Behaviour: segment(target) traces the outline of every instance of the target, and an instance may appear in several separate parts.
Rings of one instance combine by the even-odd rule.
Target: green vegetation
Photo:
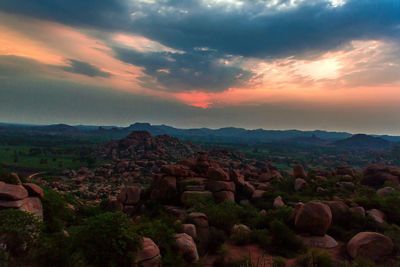
[[[314,249],[309,250],[305,255],[302,255],[296,259],[296,262],[299,267],[332,267],[333,265],[333,261],[331,257],[327,252],[320,250]]]
[[[86,261],[90,264],[101,267],[124,266],[130,266],[137,250],[140,248],[140,237],[135,230],[133,225],[127,216],[122,213],[111,213],[107,212],[96,216],[90,217],[80,226],[74,229],[73,236],[75,247],[76,250],[82,253]]]
[[[22,211],[14,209],[7,209],[3,210],[0,210],[0,233],[2,233],[0,237],[1,243],[5,244],[7,252],[12,256],[18,257],[26,251],[30,250],[36,243],[39,237],[41,230],[42,225],[34,215],[26,213]]]

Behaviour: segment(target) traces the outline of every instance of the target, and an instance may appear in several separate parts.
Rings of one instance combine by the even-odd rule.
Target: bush
[[[343,267],[376,267],[375,263],[372,261],[368,259],[360,258],[358,258],[356,259],[350,263],[349,262],[345,262],[343,265]]]
[[[88,218],[82,226],[76,227],[72,233],[74,238],[74,245],[77,251],[82,253],[86,261],[94,266],[108,267],[115,266],[130,266],[134,258],[135,254],[141,246],[141,238],[135,231],[133,224],[126,215],[120,212],[114,213],[108,212]]]
[[[303,248],[302,242],[296,235],[287,225],[282,222],[278,220],[274,220],[270,225],[270,229],[272,236],[272,243],[273,247],[272,250],[276,253],[280,255],[286,256],[290,256],[294,254]]]
[[[286,265],[286,260],[283,258],[279,257],[275,257],[273,260],[273,264],[272,267],[285,267]]]
[[[250,242],[251,238],[251,232],[245,231],[236,231],[236,232],[231,234],[230,238],[235,244],[240,245],[248,244]]]
[[[53,233],[59,232],[63,230],[67,222],[72,220],[73,215],[71,210],[67,208],[67,202],[63,198],[63,197],[56,192],[52,190],[45,190],[45,194],[42,201],[44,217],[45,227],[46,232]]]
[[[296,259],[296,262],[299,267],[332,267],[333,265],[333,261],[331,257],[327,252],[315,249],[311,249],[307,254],[301,256]]]
[[[225,232],[214,227],[210,227],[209,232],[209,239],[208,248],[210,252],[214,253],[218,252],[221,248],[221,247],[227,239],[227,236]]]
[[[70,240],[62,233],[58,233],[54,234],[42,234],[38,242],[38,246],[34,249],[32,254],[33,260],[38,266],[47,267],[51,267],[56,266],[61,267],[68,266],[72,266],[70,259],[70,253],[71,249],[70,244]]]
[[[0,239],[1,243],[5,244],[7,250],[11,256],[17,256],[23,252],[28,251],[32,248],[37,241],[39,237],[42,225],[40,221],[33,215],[16,209],[5,209],[0,211],[0,232],[1,234]]]
[[[261,226],[265,222],[264,217],[260,215],[257,209],[249,205],[244,206],[229,202],[224,202],[217,204],[210,202],[205,203],[197,204],[196,210],[205,213],[208,217],[209,223],[211,225],[229,232],[233,225],[241,223],[246,225],[253,229]]]
[[[180,266],[184,266],[184,262],[182,258],[176,253],[173,247],[175,241],[174,236],[177,230],[181,228],[181,225],[175,223],[173,219],[164,215],[162,215],[156,219],[144,218],[137,224],[135,226],[135,230],[139,235],[147,237],[152,239],[158,246],[163,256],[162,259],[162,265],[166,267],[173,266],[179,267]]]
[[[272,241],[270,232],[266,229],[255,229],[257,230],[253,230],[251,234],[251,241],[257,244],[262,248],[265,250],[270,249]]]

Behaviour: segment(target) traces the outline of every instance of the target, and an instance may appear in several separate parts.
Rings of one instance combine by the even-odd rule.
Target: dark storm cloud
[[[243,85],[254,75],[249,71],[244,70],[238,67],[226,65],[217,60],[220,55],[211,51],[193,51],[186,53],[156,52],[142,53],[130,49],[122,48],[114,48],[118,58],[122,61],[143,67],[146,74],[154,78],[156,82],[173,91],[187,90],[222,91],[233,86],[238,86]],[[142,77],[142,84],[147,87],[155,87],[147,77]]]
[[[72,73],[84,75],[92,77],[102,77],[106,78],[111,76],[111,74],[107,72],[101,70],[95,66],[86,62],[81,61],[72,59],[67,60],[69,61],[70,66],[62,67],[63,70]]]
[[[123,30],[127,26],[129,25],[130,15],[130,9],[126,0],[40,0],[2,0],[0,3],[0,10],[6,12],[28,16],[48,20],[52,20],[70,25],[92,27],[107,29]]]
[[[280,5],[271,6],[272,1],[245,1],[241,7],[214,6],[208,7],[203,1],[187,0],[166,0],[148,4],[143,1],[113,0],[68,0],[1,0],[0,10],[54,20],[69,24],[94,27],[105,30],[128,31],[138,33],[169,46],[186,51],[189,51],[196,47],[207,47],[215,49],[225,54],[260,57],[279,57],[324,51],[335,48],[355,39],[370,39],[399,37],[400,12],[400,2],[396,0],[349,0],[342,6],[334,8],[328,0],[309,0],[300,2],[297,6],[283,8],[289,1],[280,1]]]

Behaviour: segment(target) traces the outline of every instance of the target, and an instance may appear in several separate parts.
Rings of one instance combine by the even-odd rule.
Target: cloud
[[[125,62],[140,66],[144,68],[144,72],[148,77],[145,76],[141,78],[142,84],[146,87],[155,88],[158,84],[170,91],[190,91],[194,90],[205,91],[223,91],[231,87],[239,87],[244,85],[253,77],[253,73],[237,66],[228,64],[229,58],[218,58],[224,56],[211,51],[193,51],[186,53],[156,52],[143,53],[130,49],[115,47],[114,49],[118,58]]]
[[[111,76],[112,75],[108,72],[103,71],[95,66],[89,63],[78,60],[72,59],[68,59],[70,66],[62,67],[63,70],[69,72],[77,74],[85,75],[91,77],[100,77],[107,78]]]
[[[350,0],[344,1],[312,0],[286,1],[267,0],[245,1],[233,0],[227,1],[205,0],[175,0],[155,1],[133,0],[107,0],[103,1],[89,0],[42,0],[38,1],[24,0],[20,1],[4,0],[0,2],[0,10],[33,16],[43,19],[49,19],[76,26],[91,27],[108,31],[123,31],[139,34],[173,48],[185,51],[191,51],[198,46],[217,50],[221,53],[252,57],[282,57],[327,51],[341,46],[353,40],[366,39],[398,38],[400,34],[400,3],[396,0]]]
[[[124,25],[130,25],[130,9],[129,1],[123,0],[104,0],[100,1],[96,0],[87,0],[83,1],[79,0],[23,0],[19,1],[9,0],[0,1],[0,10],[9,13],[19,14],[33,17],[45,20],[50,20],[74,26],[78,26],[91,27],[114,30],[117,29],[121,30],[125,28]]]

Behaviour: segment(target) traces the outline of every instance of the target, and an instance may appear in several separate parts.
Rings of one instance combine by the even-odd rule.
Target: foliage
[[[296,260],[297,265],[300,267],[332,267],[333,265],[333,261],[329,253],[326,252],[321,250],[316,249],[312,249],[309,251],[304,255],[299,256]]]
[[[256,228],[260,227],[263,223],[265,217],[260,214],[257,209],[249,205],[238,205],[238,204],[226,201],[218,204],[211,202],[202,203],[198,203],[196,209],[197,210],[206,214],[208,218],[210,225],[214,226],[228,232],[230,231],[233,225],[241,223],[246,225],[252,228]]]
[[[218,229],[215,227],[210,227],[209,232],[209,239],[208,248],[210,252],[214,253],[220,250],[220,249],[223,244],[227,239],[227,237],[226,233],[222,230]]]
[[[162,260],[163,266],[177,266],[175,267],[183,266],[184,261],[175,251],[173,247],[174,243],[174,235],[177,230],[181,228],[181,225],[174,223],[173,219],[165,215],[161,215],[156,219],[146,218],[142,218],[139,223],[134,226],[135,230],[139,235],[144,236],[150,238],[157,244],[160,249],[162,256],[163,254]]]
[[[286,260],[283,258],[279,257],[275,257],[273,260],[273,264],[272,267],[285,267],[286,265]]]
[[[301,241],[291,229],[287,225],[282,222],[278,220],[274,220],[270,226],[270,230],[272,237],[272,245],[273,243],[272,251],[280,255],[286,256],[290,256],[303,249],[303,245]]]
[[[76,227],[73,232],[74,241],[74,245],[77,251],[81,252],[87,262],[95,266],[105,267],[120,266],[129,266],[134,258],[135,253],[137,252],[141,245],[141,238],[136,232],[132,223],[126,215],[120,212],[114,213],[108,212],[91,217],[90,217],[84,222],[82,226]]]
[[[40,234],[41,228],[42,227],[41,223],[34,215],[15,209],[5,209],[0,211],[0,233],[2,233],[0,238],[2,243],[6,244],[6,250],[12,255],[10,256],[15,256],[25,251],[29,251],[35,244]]]
[[[57,267],[71,266],[71,260],[70,253],[71,249],[69,237],[66,237],[64,233],[60,233],[50,234],[43,233],[40,238],[37,245],[34,249],[32,253],[32,258],[35,263],[39,266],[46,267],[59,266]]]
[[[67,222],[72,220],[73,216],[71,210],[67,208],[67,203],[62,196],[53,190],[47,189],[45,191],[45,195],[42,201],[44,215],[45,227],[46,232],[52,233],[59,232],[63,230]]]
[[[266,250],[269,249],[270,249],[272,241],[270,232],[266,229],[255,229],[257,230],[253,230],[251,234],[251,241],[257,244],[262,248]]]

